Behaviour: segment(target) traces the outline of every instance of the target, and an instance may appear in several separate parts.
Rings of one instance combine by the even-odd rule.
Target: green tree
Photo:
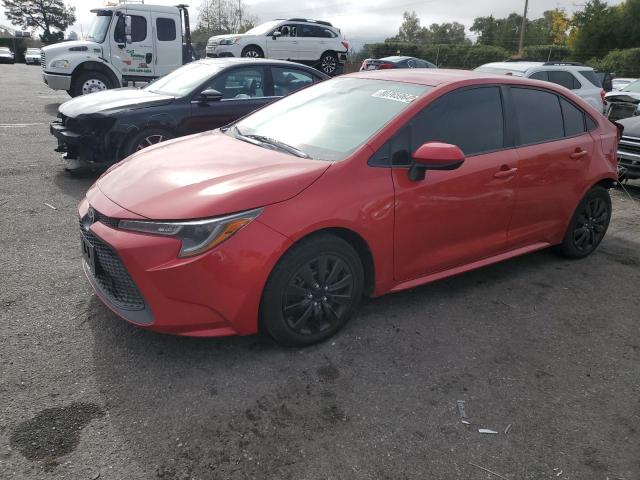
[[[422,40],[427,43],[436,44],[460,44],[469,43],[469,40],[466,38],[464,25],[457,22],[451,23],[433,24],[429,27],[423,27],[421,34]]]
[[[41,39],[45,44],[54,43],[63,39],[65,30],[76,21],[75,12],[75,8],[66,6],[62,0],[3,0],[2,3],[5,9],[5,14],[8,20],[14,25],[30,30],[39,29],[43,30],[43,34],[39,35]]]
[[[411,12],[405,11],[403,14],[403,22],[400,27],[396,40],[404,42],[418,42],[421,40],[422,32],[420,25],[420,21],[415,12],[416,11]]]
[[[625,7],[625,3],[619,8],[610,6],[602,0],[588,0],[582,10],[575,12],[572,21],[572,31],[570,37],[570,42],[576,57],[583,60],[593,57],[601,57],[615,48],[623,48],[628,45],[621,45],[621,32],[626,21],[620,10]]]

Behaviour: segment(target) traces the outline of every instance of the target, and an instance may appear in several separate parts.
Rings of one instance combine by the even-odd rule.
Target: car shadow
[[[60,190],[69,195],[77,201],[80,201],[85,195],[90,186],[96,181],[100,174],[96,173],[85,176],[75,176],[65,171],[62,166],[59,171],[54,175],[53,180],[54,183]]]
[[[45,114],[55,117],[57,117],[58,111],[58,109],[61,104],[62,103],[51,103],[49,104],[45,104],[44,106],[44,110]]]

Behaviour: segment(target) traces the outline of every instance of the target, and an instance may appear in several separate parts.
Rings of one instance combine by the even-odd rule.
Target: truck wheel
[[[104,73],[93,71],[81,73],[74,81],[71,91],[71,96],[74,97],[114,88],[114,86],[109,78]]]
[[[264,54],[260,48],[256,46],[248,46],[243,49],[243,50],[241,54],[242,57],[259,58],[263,58]]]
[[[126,156],[131,155],[149,146],[175,138],[175,135],[163,129],[157,128],[150,128],[142,131],[133,137],[128,143],[126,151]]]

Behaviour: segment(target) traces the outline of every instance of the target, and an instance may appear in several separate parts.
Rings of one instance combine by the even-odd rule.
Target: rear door
[[[160,77],[174,70],[182,65],[182,47],[181,20],[179,15],[163,14],[153,12],[152,16],[154,43],[155,48],[154,63],[156,76]]]
[[[392,175],[395,191],[394,267],[396,280],[405,281],[470,263],[505,252],[508,226],[512,216],[516,197],[517,157],[505,127],[501,88],[497,86],[484,86],[455,91],[445,95],[428,106],[389,142],[388,151],[377,154],[387,156],[393,164]],[[455,171],[427,171],[425,180],[415,182],[408,178],[409,155],[428,141],[439,141],[459,146],[467,156],[464,164]]]
[[[187,123],[187,133],[194,133],[219,128],[275,100],[270,82],[267,82],[267,68],[263,66],[244,66],[223,71],[203,87],[200,91],[211,88],[220,91],[223,95],[222,100],[209,102],[201,102],[197,100],[197,92],[191,104],[191,117]]]
[[[547,90],[524,87],[510,87],[509,92],[517,129],[518,181],[518,193],[513,220],[509,229],[509,248],[516,248],[537,243],[552,243],[560,239],[579,200],[595,147],[594,140],[587,131],[585,113],[567,98]]]

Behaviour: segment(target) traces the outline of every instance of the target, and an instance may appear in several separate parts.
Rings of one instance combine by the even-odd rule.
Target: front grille
[[[145,310],[145,305],[144,300],[117,254],[111,247],[90,231],[84,229],[82,218],[80,224],[81,235],[94,246],[96,265],[96,272],[94,277],[103,292],[116,307],[127,310]],[[96,221],[107,224],[116,220],[97,213],[96,211]]]
[[[41,52],[41,65],[43,69],[46,67],[46,61],[45,52]]]
[[[640,171],[640,138],[626,136],[622,136],[618,146],[618,161],[620,165],[625,167],[631,171]]]
[[[635,154],[640,155],[640,138],[636,138],[627,136],[622,136],[619,145],[618,150],[622,152],[631,153]]]

